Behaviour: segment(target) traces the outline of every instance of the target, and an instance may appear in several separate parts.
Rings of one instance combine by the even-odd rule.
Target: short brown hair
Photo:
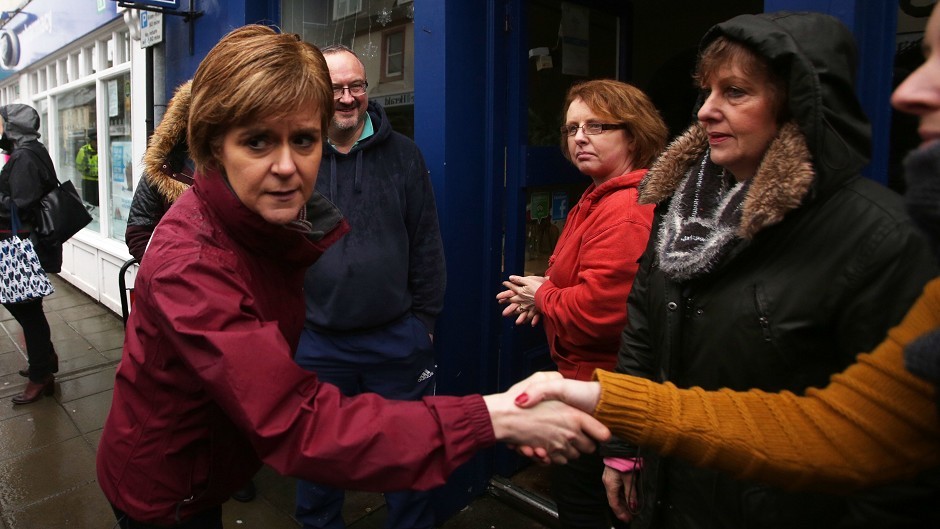
[[[295,112],[300,105],[310,104],[320,109],[324,137],[333,113],[332,87],[328,68],[320,51],[294,34],[280,34],[267,26],[247,25],[229,32],[208,53],[198,67],[192,82],[192,98],[188,123],[188,136],[190,155],[200,171],[214,162],[214,149],[220,146],[222,138],[229,128],[246,124],[254,120],[285,116]]]
[[[715,74],[721,67],[730,64],[736,64],[749,76],[763,76],[768,79],[772,90],[775,113],[778,123],[782,123],[788,120],[788,112],[787,107],[788,99],[786,81],[772,69],[768,60],[751,49],[744,44],[720,35],[705,47],[700,54],[693,77],[695,82],[700,86],[705,86],[710,76]]]
[[[563,108],[562,115],[566,115],[570,106],[575,99],[581,99],[587,107],[604,119],[627,125],[626,134],[634,140],[634,168],[648,168],[665,147],[668,130],[658,111],[646,94],[639,89],[627,83],[609,79],[599,79],[581,82],[574,85],[568,91]],[[569,137],[563,133],[561,139],[562,152],[566,159],[570,159],[567,142]]]

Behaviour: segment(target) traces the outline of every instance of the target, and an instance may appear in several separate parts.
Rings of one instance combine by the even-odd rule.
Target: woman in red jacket
[[[626,322],[626,303],[637,269],[637,261],[647,246],[653,215],[653,206],[637,204],[637,187],[653,160],[664,147],[668,130],[652,103],[642,91],[628,84],[612,80],[592,80],[575,85],[569,90],[564,105],[565,123],[561,128],[562,154],[593,181],[569,214],[544,276],[511,276],[504,284],[508,289],[497,295],[498,301],[507,305],[502,315],[515,317],[517,324],[543,322],[552,357],[563,377],[588,381],[596,368],[613,369],[616,363],[620,334]],[[603,464],[599,456],[581,457],[567,466],[553,468],[553,493],[563,527],[611,527],[602,480]]]
[[[349,229],[337,210],[313,192],[327,126],[333,111],[333,87],[321,52],[295,35],[278,34],[266,26],[244,26],[226,35],[203,59],[192,82],[187,138],[196,169],[193,186],[181,195],[156,228],[135,282],[137,297],[127,327],[122,360],[116,374],[112,406],[100,439],[97,461],[98,482],[123,527],[221,528],[221,504],[265,463],[279,472],[340,487],[375,491],[435,487],[478,450],[499,441],[548,446],[559,462],[594,448],[590,437],[606,438],[606,429],[582,412],[565,407],[543,409],[532,415],[512,411],[515,391],[491,396],[431,397],[415,402],[391,402],[370,394],[347,398],[292,360],[304,320],[303,279],[307,266]]]

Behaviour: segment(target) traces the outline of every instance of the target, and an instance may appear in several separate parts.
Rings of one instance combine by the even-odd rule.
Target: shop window
[[[47,98],[42,98],[35,103],[34,106],[39,114],[40,118],[40,139],[44,144],[49,141],[49,106]],[[59,179],[62,180],[61,175],[59,175]]]
[[[107,145],[109,154],[106,180],[108,191],[108,206],[107,213],[110,217],[110,237],[124,242],[124,235],[133,192],[133,164],[131,134],[131,92],[130,73],[117,78],[105,81],[107,100],[105,105],[108,115]]]
[[[589,79],[618,77],[617,53],[620,31],[618,18],[600,9],[595,9],[571,2],[555,0],[539,0],[528,3],[530,60],[528,66],[528,144],[532,146],[557,146],[559,141],[559,125],[563,122],[562,105],[568,88],[576,82]]]
[[[72,181],[93,219],[84,231],[123,242],[133,186],[130,65],[132,53],[129,32],[114,24],[119,29],[103,33],[44,61],[28,74],[30,103],[40,112],[41,139],[47,146],[53,158],[60,181]],[[6,94],[6,90],[0,90],[0,98]]]
[[[383,105],[393,129],[410,137],[414,137],[414,5],[411,1],[389,0],[372,0],[366,4],[359,0],[334,0],[326,5],[332,6],[332,18],[324,20],[322,9],[305,0],[281,0],[281,27],[284,32],[301,34],[305,40],[321,48],[329,45],[342,44],[352,49],[363,63],[369,83],[368,93],[370,99]]]
[[[96,126],[96,108],[95,85],[91,84],[56,96],[58,145],[56,150],[58,154],[57,167],[60,181],[72,180],[87,207],[92,214],[93,219],[87,228],[94,231],[100,231],[100,192],[99,187],[98,140],[99,136]]]
[[[393,31],[387,32],[383,35],[383,53],[382,63],[384,67],[382,71],[382,82],[402,80],[404,73],[404,52],[405,30],[402,28]]]

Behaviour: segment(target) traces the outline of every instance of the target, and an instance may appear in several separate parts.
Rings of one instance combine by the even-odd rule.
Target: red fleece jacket
[[[592,184],[570,212],[546,271],[547,281],[536,291],[535,302],[541,312],[552,356],[564,377],[589,381],[595,368],[612,370],[616,363],[620,335],[627,321],[626,301],[638,268],[638,261],[645,249],[650,234],[654,207],[650,205],[637,205],[638,185],[646,173],[646,169],[641,169],[614,178],[598,186]]]

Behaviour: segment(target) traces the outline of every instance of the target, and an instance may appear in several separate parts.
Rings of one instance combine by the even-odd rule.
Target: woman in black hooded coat
[[[826,386],[830,376],[851,364],[858,353],[872,349],[907,310],[936,270],[928,245],[910,222],[899,196],[859,174],[870,158],[870,126],[854,93],[855,43],[848,29],[832,17],[816,13],[769,13],[739,16],[713,27],[703,38],[697,78],[702,90],[696,123],[664,152],[640,186],[640,202],[658,205],[651,238],[628,301],[629,322],[622,337],[618,371],[690,388],[803,392],[806,388]],[[683,461],[622,448],[607,455],[640,456],[639,482],[608,467],[605,477],[609,492],[622,497],[638,482],[640,511],[634,527],[899,527],[911,522],[910,500],[927,492],[912,486],[873,490],[862,496],[844,497],[790,493],[695,467]],[[759,114],[747,109],[762,98]]]
[[[15,236],[11,231],[10,206],[14,202],[22,226],[18,235],[22,238],[28,237],[34,222],[40,199],[58,185],[56,173],[51,159],[44,145],[38,141],[40,118],[35,108],[21,104],[13,104],[0,107],[3,129],[0,147],[12,154],[0,172],[0,239]],[[54,373],[58,371],[58,359],[51,342],[49,325],[42,308],[42,297],[30,301],[4,305],[23,329],[26,345],[29,367],[19,373],[29,378],[26,388],[12,399],[14,404],[28,404],[54,392]],[[36,245],[37,252],[44,252],[42,261],[47,272],[58,272],[62,259],[62,245],[51,247]]]

